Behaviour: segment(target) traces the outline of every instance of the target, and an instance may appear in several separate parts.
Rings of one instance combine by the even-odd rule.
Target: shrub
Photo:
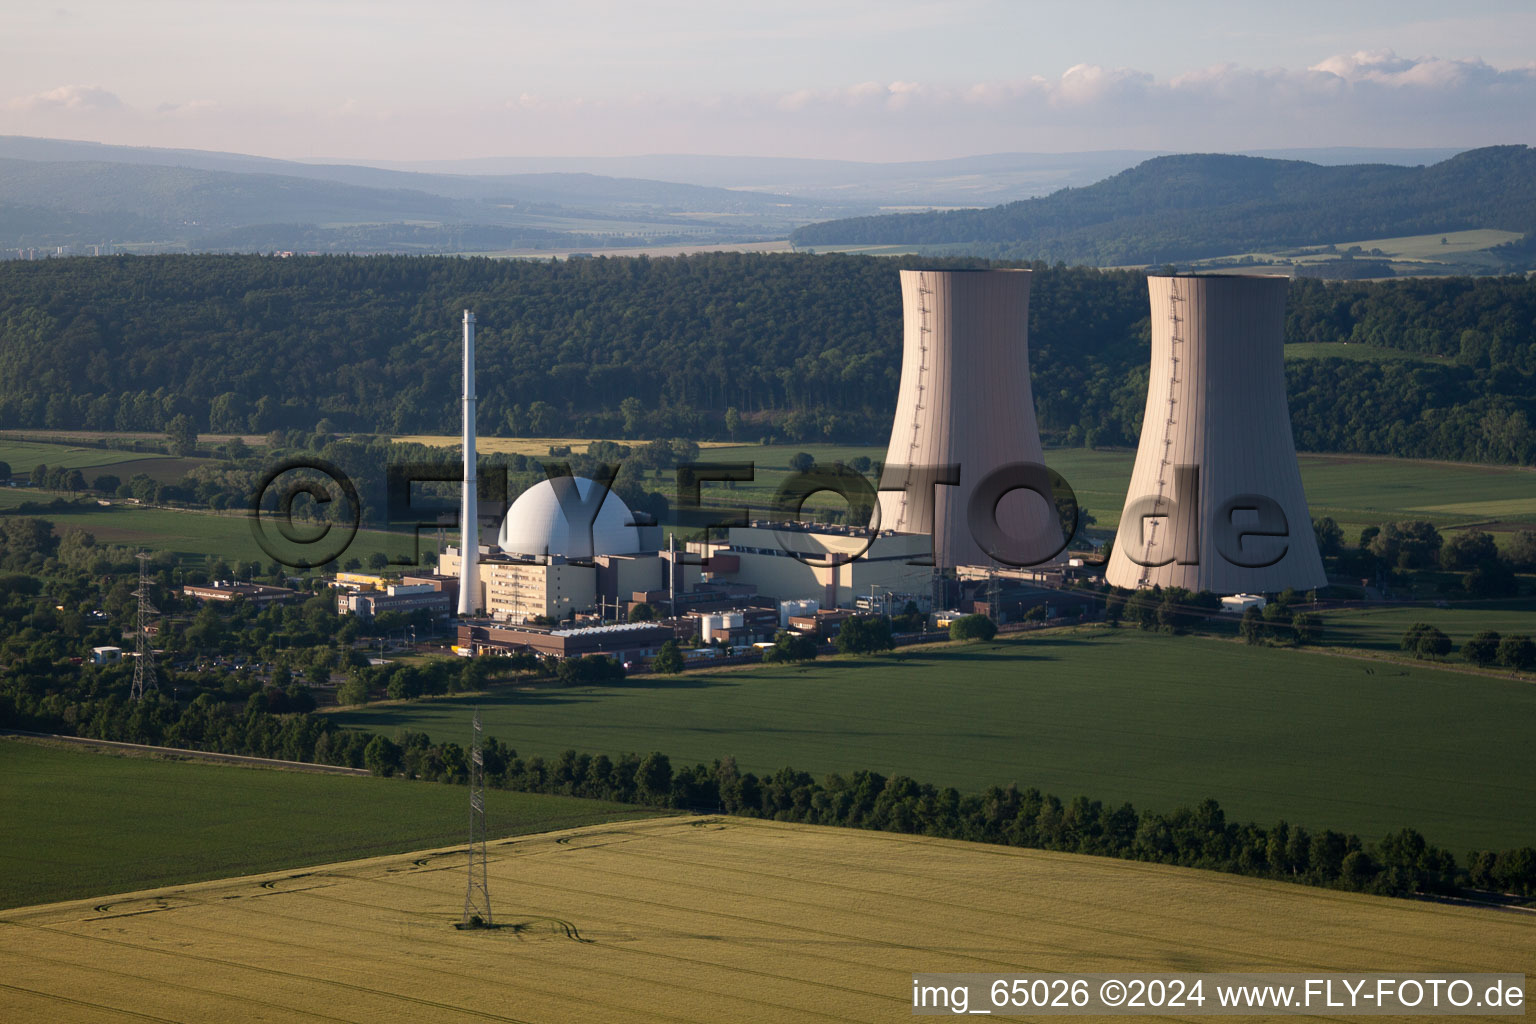
[[[980,614],[972,614],[955,619],[950,626],[950,636],[952,640],[961,641],[976,639],[986,641],[992,640],[996,634],[996,625],[988,616]]]

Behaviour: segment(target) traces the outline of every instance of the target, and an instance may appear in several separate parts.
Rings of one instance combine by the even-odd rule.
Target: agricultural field
[[[0,826],[0,908],[94,896],[134,889],[412,850],[466,834],[468,794],[464,787],[113,754],[0,736],[0,805],[7,809]],[[487,793],[487,819],[493,835],[508,836],[645,816],[655,812],[600,801],[492,791]]]
[[[1536,974],[1536,915],[1347,894],[1171,867],[934,839],[752,820],[695,817],[599,826],[494,843],[488,853],[494,929],[457,931],[465,885],[464,849],[444,849],[0,913],[0,1009],[14,1020],[92,1022],[122,1019],[312,1021],[492,1020],[510,1022],[763,1022],[899,1020],[910,1016],[912,972],[1485,971]]]
[[[1369,456],[1302,453],[1297,457],[1312,517],[1333,516],[1345,531],[1346,542],[1354,543],[1363,527],[1407,519],[1428,519],[1444,530],[1490,523],[1496,534],[1520,528],[1536,528],[1536,471],[1526,467],[1494,466]],[[1136,456],[1133,451],[1062,448],[1047,450],[1044,460],[1071,484],[1080,502],[1097,518],[1097,531],[1112,531],[1117,525]]]
[[[568,447],[575,453],[585,453],[591,444],[605,440],[633,447],[644,445],[647,441],[592,438],[504,438],[481,435],[476,438],[477,452],[484,454],[504,453],[548,457],[550,447]],[[446,448],[458,448],[463,444],[460,435],[401,435],[390,437],[391,442]],[[698,442],[701,449],[729,447],[729,442],[706,442]]]
[[[1519,528],[1536,528],[1536,470],[1526,467],[1493,466],[1354,455],[1304,454],[1298,457],[1312,516],[1332,515],[1345,529],[1345,540],[1354,543],[1361,527],[1406,519],[1428,519],[1443,531],[1475,524],[1491,524],[1503,533]]]
[[[1313,516],[1333,515],[1351,542],[1365,526],[1409,518],[1428,518],[1443,530],[1486,523],[1497,535],[1536,524],[1536,469],[1399,459],[1385,457],[1302,453],[1298,459]],[[754,516],[770,516],[778,486],[790,473],[790,459],[802,450],[821,463],[851,463],[862,455],[878,463],[886,453],[880,446],[805,444],[758,445],[703,442],[700,461],[753,462],[756,476],[751,483],[703,482],[700,496],[706,507],[748,508]],[[1057,448],[1046,451],[1046,463],[1066,477],[1081,503],[1097,520],[1093,532],[1107,536],[1116,528],[1136,453],[1126,449]],[[52,466],[72,458],[86,469],[97,465],[125,479],[136,471],[171,482],[202,461],[0,439],[0,457],[21,474],[42,459]],[[213,526],[187,521],[210,519],[206,515],[159,510],[159,516],[134,521],[132,542],[194,554],[223,553],[222,544],[249,530],[239,519]],[[546,456],[550,447],[568,445],[579,453],[592,441],[567,438],[480,438],[480,450]],[[365,558],[376,550],[403,556],[404,535],[363,533],[351,553]],[[0,510],[28,501],[50,500],[58,495],[24,488],[0,488]],[[847,505],[828,493],[806,503],[807,516],[844,515]],[[649,475],[646,485],[674,498],[676,490],[675,472],[663,469]],[[458,437],[419,435],[396,440],[456,446]],[[1367,346],[1292,346],[1288,349],[1361,349]],[[237,558],[257,557],[249,552],[228,555]],[[255,548],[248,541],[236,538],[231,542]]]
[[[1340,242],[1335,247],[1342,251],[1357,246],[1366,251],[1379,248],[1387,257],[1394,260],[1439,262],[1451,257],[1472,255],[1520,239],[1521,233],[1494,229],[1472,229],[1445,233]]]
[[[54,523],[57,535],[76,527],[91,533],[99,543],[131,546],[151,551],[167,550],[191,558],[219,557],[228,561],[257,560],[265,564],[272,560],[253,539],[249,518],[243,515],[148,507],[115,501],[108,507],[83,502],[66,511],[48,510],[37,515]],[[375,552],[404,557],[409,554],[409,534],[360,529],[343,558],[357,557],[365,560]],[[18,489],[0,492],[0,509],[8,502],[47,500],[57,496]],[[423,539],[424,548],[431,539]]]
[[[1521,522],[1536,526],[1536,472],[1529,468],[1396,459],[1383,457],[1302,453],[1297,457],[1313,517],[1331,515],[1346,529],[1346,538],[1352,542],[1365,526],[1412,518],[1428,518],[1443,529],[1497,520],[1506,530]],[[1096,518],[1095,532],[1111,533],[1118,524],[1136,455],[1129,449],[1055,448],[1045,451],[1045,462],[1065,478],[1082,506]],[[885,457],[883,448],[821,445],[750,446],[711,449],[707,458],[722,461],[754,461],[757,480],[728,490],[722,484],[706,484],[702,493],[723,505],[746,504],[755,509],[770,507],[777,487],[789,473],[789,458],[803,450],[823,463],[850,462],[861,454],[877,461]],[[829,496],[823,507],[844,509],[841,500]]]
[[[887,657],[638,678],[615,686],[505,690],[475,698],[488,731],[526,756],[552,757],[567,749],[597,753],[662,751],[678,766],[734,755],[743,770],[769,774],[787,765],[816,775],[867,769],[972,792],[1008,784],[1165,812],[1214,796],[1233,820],[1287,821],[1375,838],[1407,825],[1461,855],[1473,847],[1501,848],[1536,843],[1536,823],[1518,809],[1536,805],[1536,763],[1530,758],[1529,725],[1536,713],[1536,687],[1525,680],[1245,645],[1225,640],[1087,628],[1005,638],[986,644],[910,648]],[[467,699],[433,700],[333,712],[338,723],[383,732],[411,729],[451,738],[467,713]]]
[[[33,442],[0,437],[0,461],[10,464],[14,476],[25,477],[37,465],[58,466],[85,471],[94,468],[117,475],[126,480],[130,474],[125,474],[114,467],[122,463],[139,462],[147,463],[167,458],[138,452]],[[96,474],[85,472],[88,481]]]
[[[1189,267],[1197,269],[1229,268],[1236,265],[1245,273],[1291,273],[1296,265],[1311,265],[1337,261],[1343,253],[1358,247],[1355,258],[1390,262],[1396,275],[1403,276],[1451,273],[1486,273],[1498,267],[1500,261],[1487,250],[1522,238],[1521,233],[1492,229],[1471,229],[1460,231],[1376,239],[1329,242],[1264,252],[1241,253],[1192,261]]]
[[[1400,654],[1400,641],[1405,632],[1416,623],[1427,623],[1441,629],[1458,648],[1478,632],[1491,629],[1503,635],[1520,634],[1536,637],[1536,600],[1513,600],[1469,602],[1445,608],[1419,605],[1407,607],[1382,606],[1326,612],[1327,643],[1370,651]]]
[[[1284,345],[1285,359],[1337,358],[1361,362],[1415,362],[1444,365],[1454,365],[1454,360],[1447,357],[1412,352],[1388,347],[1354,343],[1333,343],[1300,342]]]
[[[166,438],[165,432],[72,430],[43,428],[0,430],[0,440],[22,439],[41,439],[45,442],[58,444],[109,443],[123,447],[130,447],[137,442],[163,443]],[[237,437],[250,447],[265,446],[267,438],[265,434],[240,434],[199,433],[199,444],[218,445],[225,444]]]

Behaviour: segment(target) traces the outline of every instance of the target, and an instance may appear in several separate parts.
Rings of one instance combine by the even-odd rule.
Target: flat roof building
[[[241,598],[260,605],[293,601],[301,596],[300,592],[293,589],[234,581],[215,581],[206,585],[187,584],[183,588],[183,594],[204,601],[217,601],[226,602]]]
[[[674,639],[674,630],[665,624],[635,623],[579,628],[558,629],[524,626],[463,623],[457,629],[457,647],[478,655],[525,651],[561,659],[599,654],[612,657],[624,664],[652,658],[667,641]]]

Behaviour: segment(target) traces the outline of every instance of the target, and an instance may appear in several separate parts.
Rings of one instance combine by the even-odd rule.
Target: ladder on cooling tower
[[[918,343],[918,364],[915,376],[915,395],[912,429],[907,460],[907,474],[901,494],[898,514],[894,529],[910,528],[906,518],[908,496],[914,464],[914,458],[921,446],[918,436],[920,427],[926,388],[925,380],[928,372],[928,357],[931,339],[932,291],[925,273],[918,272],[918,304],[920,316]]]
[[[1180,382],[1181,347],[1184,340],[1179,305],[1182,300],[1174,280],[1170,285],[1169,319],[1170,327],[1170,365],[1167,411],[1163,426],[1162,449],[1160,453],[1153,512],[1145,535],[1144,556],[1149,562],[1155,543],[1167,485],[1167,476],[1171,461],[1171,446],[1173,442],[1173,430],[1176,424],[1177,398],[1177,386]],[[1152,566],[1143,565],[1137,588],[1144,588],[1151,582]]]

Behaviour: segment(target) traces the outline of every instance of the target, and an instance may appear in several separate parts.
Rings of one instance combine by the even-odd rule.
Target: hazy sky
[[[1232,149],[1327,145],[1470,146],[1499,142],[1536,142],[1536,6],[1524,0],[1291,0],[1287,3],[949,0],[774,0],[770,3],[420,0],[64,0],[61,6],[10,4],[0,39],[0,133],[238,151],[272,156],[410,160],[484,156],[708,153],[896,160],[995,152],[1133,148]]]

